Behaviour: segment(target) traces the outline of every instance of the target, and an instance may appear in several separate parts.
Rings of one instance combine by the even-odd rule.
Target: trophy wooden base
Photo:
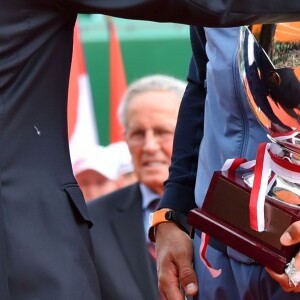
[[[260,264],[267,267],[280,274],[283,273],[286,266],[299,249],[299,245],[286,247],[281,245],[280,241],[280,237],[290,224],[300,219],[300,207],[285,203],[267,196],[265,203],[265,214],[266,230],[262,232],[257,232],[250,227],[249,210],[250,188],[243,182],[241,174],[229,174],[226,172],[215,172],[202,207],[190,211],[188,215],[188,223],[196,229],[206,233],[221,242],[233,248],[258,262]]]

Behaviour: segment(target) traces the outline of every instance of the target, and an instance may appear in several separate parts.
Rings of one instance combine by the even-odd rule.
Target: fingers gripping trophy
[[[277,273],[286,272],[292,280],[295,269],[293,256],[300,250],[300,245],[287,247],[280,244],[280,238],[289,225],[300,219],[300,67],[300,23],[281,23],[270,25],[257,25],[241,28],[239,46],[239,68],[243,85],[246,92],[248,101],[254,114],[265,129],[270,142],[258,145],[256,160],[251,162],[237,157],[226,161],[221,171],[214,172],[203,206],[191,211],[188,216],[188,222],[195,228],[254,259],[261,264],[268,267]],[[226,196],[226,209],[221,203]]]

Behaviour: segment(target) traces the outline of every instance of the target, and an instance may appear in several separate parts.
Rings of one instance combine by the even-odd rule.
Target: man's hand
[[[170,223],[162,223],[157,226],[155,235],[156,239],[156,251],[158,274],[158,282],[160,293],[164,296],[166,300],[183,300],[184,298],[182,291],[183,289],[186,295],[191,296],[197,294],[198,290],[197,278],[192,266],[193,258],[193,246],[192,241],[188,235],[180,229],[176,224]]]
[[[289,227],[286,231],[281,237],[280,241],[281,241],[282,245],[289,246],[300,242],[300,221],[298,221],[289,226]],[[285,273],[283,274],[277,274],[271,270],[266,268],[267,271],[272,278],[279,283],[283,290],[287,292],[300,292],[300,282],[296,287],[292,284],[290,285],[288,277]],[[295,265],[296,269],[300,271],[300,253],[299,251],[295,257]]]

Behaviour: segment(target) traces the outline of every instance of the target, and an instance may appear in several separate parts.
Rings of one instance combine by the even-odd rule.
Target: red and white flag
[[[111,17],[107,17],[108,28],[109,32],[109,48],[110,62],[109,66],[110,70],[110,143],[118,142],[124,140],[123,133],[123,128],[121,124],[118,119],[117,112],[119,104],[123,95],[127,88],[126,77],[122,56],[122,53],[119,39],[117,33],[117,29]]]
[[[80,38],[79,26],[76,23],[74,31],[73,53],[71,69],[69,85],[68,106],[68,129],[71,158],[73,162],[82,150],[82,148],[92,146],[99,143],[97,127],[94,114],[94,110],[89,79],[86,69],[83,50]]]

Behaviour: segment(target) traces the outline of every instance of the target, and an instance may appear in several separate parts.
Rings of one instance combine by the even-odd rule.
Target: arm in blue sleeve
[[[203,28],[199,28],[191,27],[191,43],[193,51],[193,56],[191,60],[188,77],[188,84],[182,100],[179,112],[175,134],[171,165],[169,172],[169,177],[165,184],[165,189],[164,194],[157,209],[167,207],[185,213],[196,206],[195,202],[194,193],[195,184],[198,161],[199,146],[203,135],[204,111],[204,106],[206,95],[206,89],[205,85],[207,57],[205,51],[205,36]]]

